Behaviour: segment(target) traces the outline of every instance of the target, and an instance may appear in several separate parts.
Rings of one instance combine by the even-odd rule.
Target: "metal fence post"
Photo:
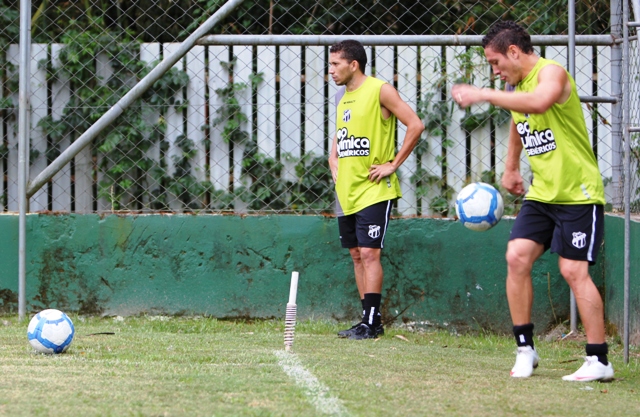
[[[28,200],[26,196],[26,189],[29,161],[29,147],[30,125],[29,121],[30,105],[30,84],[31,38],[31,1],[20,0],[20,57],[19,80],[19,155],[18,174],[19,216],[18,279],[18,313],[20,321],[25,318],[26,308],[26,213],[28,209]]]
[[[568,70],[572,78],[575,78],[575,0],[568,0]],[[577,333],[577,312],[575,295],[570,288],[570,332]]]
[[[612,104],[611,126],[612,144],[612,171],[613,199],[612,204],[614,208],[622,208],[623,204],[622,183],[623,178],[622,171],[622,120],[623,116],[622,103],[622,45],[619,43],[614,43],[611,47],[611,96],[617,99],[616,103]],[[623,32],[622,7],[620,0],[611,0],[611,34],[613,38],[617,40],[622,39]]]
[[[628,1],[623,1],[623,90],[623,128],[624,152],[624,217],[625,221],[624,240],[624,274],[623,329],[623,355],[625,364],[629,362],[629,295],[630,249],[630,219],[631,189],[630,184],[631,180],[630,157],[631,150],[630,143],[631,138],[630,129],[630,96],[629,92],[630,84],[630,56],[629,33],[629,21],[630,17]]]

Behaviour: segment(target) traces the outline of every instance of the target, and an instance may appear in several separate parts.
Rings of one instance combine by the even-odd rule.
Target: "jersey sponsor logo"
[[[555,150],[556,146],[555,138],[553,132],[550,128],[540,131],[535,130],[532,132],[527,121],[516,124],[516,127],[519,135],[529,157],[543,154]]]
[[[573,237],[572,242],[573,246],[579,249],[581,249],[585,247],[586,243],[586,234],[582,232],[573,232],[572,235]]]
[[[369,225],[369,227],[368,236],[373,239],[376,239],[380,237],[380,233],[381,227],[378,225]]]
[[[344,126],[336,132],[338,151],[339,158],[358,156],[369,156],[370,152],[370,140],[364,137],[360,138],[356,137],[353,135],[349,136],[348,129]]]
[[[351,113],[350,109],[345,109],[347,110],[344,110],[342,119],[344,123],[345,122],[349,122],[351,117]]]

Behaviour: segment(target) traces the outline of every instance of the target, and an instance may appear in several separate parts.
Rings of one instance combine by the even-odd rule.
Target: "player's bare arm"
[[[415,147],[421,134],[424,130],[424,125],[420,119],[407,103],[403,101],[395,88],[388,84],[382,86],[380,93],[380,103],[383,108],[395,115],[397,119],[407,127],[405,137],[401,148],[392,161],[379,165],[372,165],[369,170],[369,180],[379,182],[384,178],[394,173],[398,168],[407,158]]]
[[[337,141],[337,137],[338,136],[334,135],[331,149],[328,162],[334,183],[338,182],[337,181],[338,169],[338,164]]]
[[[512,194],[517,195],[521,195],[525,193],[523,179],[520,172],[520,159],[523,147],[522,143],[515,124],[512,119],[510,129],[508,147],[505,165],[505,170],[502,176],[501,182],[503,187]]]
[[[541,70],[539,76],[539,83],[536,89],[532,93],[509,92],[486,88],[480,88],[465,84],[454,85],[451,91],[452,97],[462,108],[478,103],[487,102],[504,109],[521,113],[538,114],[545,113],[554,103],[564,103],[568,98],[571,92],[571,86],[565,69],[556,65],[550,65]]]

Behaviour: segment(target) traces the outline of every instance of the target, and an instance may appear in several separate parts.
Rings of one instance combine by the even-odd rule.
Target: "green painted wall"
[[[608,216],[605,224],[604,267],[606,271],[605,302],[606,316],[609,322],[616,326],[619,334],[623,333],[624,315],[624,218],[617,216]],[[630,267],[629,310],[630,338],[633,344],[640,345],[640,222],[631,220],[630,229]]]
[[[220,317],[284,317],[291,272],[299,270],[298,316],[353,319],[359,316],[360,308],[349,253],[339,246],[336,219],[317,216],[270,216],[150,215],[146,216],[34,215],[27,216],[27,300],[29,312],[49,307],[89,314],[120,315],[142,314],[205,314]],[[407,321],[419,321],[462,330],[470,328],[509,331],[511,327],[504,287],[506,268],[504,254],[512,219],[504,219],[493,229],[481,233],[468,230],[456,221],[413,218],[391,220],[383,255],[385,278],[383,301],[385,318]],[[568,317],[570,293],[557,268],[557,256],[546,253],[536,264],[533,271],[534,291],[534,321],[538,331]],[[0,311],[17,311],[17,278],[18,216],[1,215],[0,225],[4,238],[0,246]],[[597,285],[604,287],[602,262],[591,270]]]

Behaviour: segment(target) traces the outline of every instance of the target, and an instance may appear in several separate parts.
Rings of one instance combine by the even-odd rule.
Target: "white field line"
[[[303,367],[298,358],[294,353],[279,350],[274,352],[279,361],[278,362],[286,374],[293,378],[298,386],[304,389],[306,395],[309,401],[316,409],[320,414],[339,416],[349,416],[348,410],[345,408],[340,399],[331,395],[328,387],[321,383],[316,377]]]

